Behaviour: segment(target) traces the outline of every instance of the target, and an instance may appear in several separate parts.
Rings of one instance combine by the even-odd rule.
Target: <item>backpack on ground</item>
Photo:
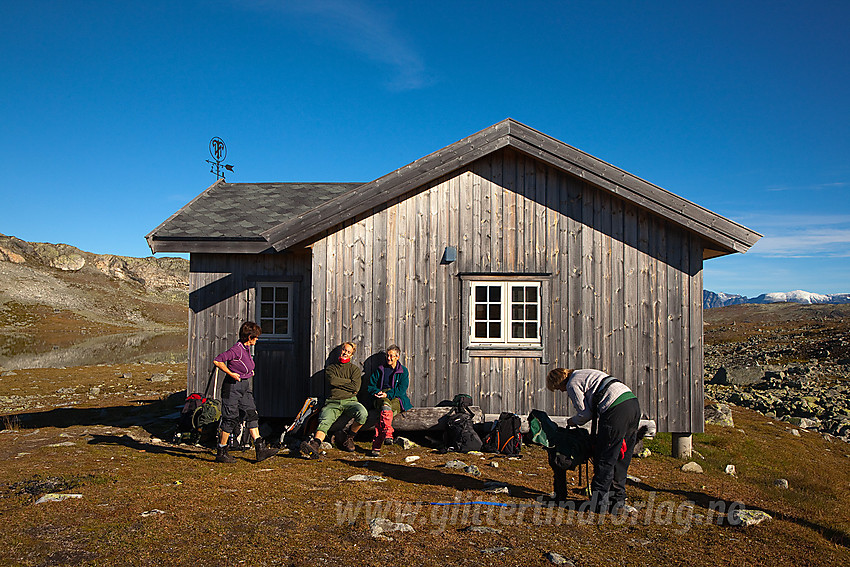
[[[516,456],[520,454],[522,445],[521,428],[521,418],[512,412],[501,412],[500,416],[494,423],[493,428],[483,441],[482,451],[493,453],[498,453],[510,456]]]
[[[215,381],[217,368],[214,367],[210,375],[204,393],[193,393],[188,395],[177,421],[176,430],[172,440],[176,443],[187,442],[194,444],[198,443],[203,433],[217,425],[221,417],[221,402],[210,396],[210,385]],[[213,388],[213,393],[217,390]]]
[[[591,434],[584,428],[567,428],[561,427],[554,423],[544,411],[533,409],[529,415],[528,420],[532,441],[540,444],[547,448],[550,452],[554,452],[553,461],[561,468],[567,470],[574,470],[581,465],[587,463],[592,456],[592,447]]]
[[[301,439],[308,438],[318,425],[317,420],[320,406],[317,397],[309,397],[304,403],[295,418],[294,422],[285,429],[281,435],[279,442],[280,446],[284,446],[295,439]]]
[[[470,408],[472,400],[471,396],[464,394],[459,394],[454,397],[451,409],[445,422],[446,427],[443,438],[444,450],[462,452],[477,451],[481,450],[482,440],[474,430],[472,418],[474,414]]]

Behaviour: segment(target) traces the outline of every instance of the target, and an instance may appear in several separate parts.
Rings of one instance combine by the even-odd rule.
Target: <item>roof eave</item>
[[[153,253],[163,252],[178,253],[236,253],[255,254],[275,252],[265,239],[256,238],[234,239],[218,239],[214,238],[206,239],[167,237],[152,237],[148,235],[147,240]]]

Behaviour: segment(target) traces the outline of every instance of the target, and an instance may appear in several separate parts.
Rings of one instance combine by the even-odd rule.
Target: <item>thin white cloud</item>
[[[831,182],[829,183],[825,183],[809,185],[795,186],[777,186],[767,187],[766,191],[771,192],[794,191],[814,191],[850,188],[850,182]]]
[[[428,86],[431,82],[427,74],[424,62],[405,35],[394,22],[391,14],[357,0],[312,0],[304,2],[258,2],[256,6],[304,16],[330,41],[335,41],[389,68],[392,76],[387,85],[391,90],[402,91],[419,89]]]
[[[801,215],[760,213],[747,215],[744,224],[752,227],[763,234],[763,238],[752,247],[748,254],[788,258],[825,257],[839,258],[850,257],[850,215],[844,214],[821,215],[805,214]]]

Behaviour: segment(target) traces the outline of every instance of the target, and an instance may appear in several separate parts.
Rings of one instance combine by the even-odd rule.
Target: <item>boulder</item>
[[[377,538],[382,535],[386,532],[400,531],[401,532],[415,532],[415,529],[411,525],[403,523],[396,523],[384,518],[375,518],[369,521],[370,530],[372,538]]]
[[[734,422],[732,416],[731,408],[726,404],[718,403],[708,405],[704,407],[705,424],[717,425],[725,427],[734,427]]]
[[[731,513],[730,523],[744,527],[756,525],[765,521],[773,520],[771,516],[763,511],[742,509],[743,510],[733,510]]]
[[[765,371],[763,367],[757,366],[721,366],[711,381],[712,384],[731,385],[737,385],[741,386],[754,384],[762,381],[765,375]]]

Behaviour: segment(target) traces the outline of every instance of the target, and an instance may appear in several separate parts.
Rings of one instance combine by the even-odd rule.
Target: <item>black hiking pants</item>
[[[618,404],[599,416],[598,429],[594,445],[594,472],[591,482],[591,503],[598,511],[602,512],[624,505],[626,493],[625,483],[635,444],[640,420],[640,407],[637,399],[632,398]],[[625,439],[625,451],[621,450]]]

